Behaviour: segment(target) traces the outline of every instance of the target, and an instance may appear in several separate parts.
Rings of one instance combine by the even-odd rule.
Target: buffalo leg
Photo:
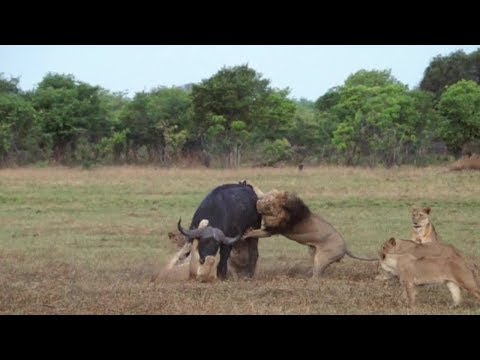
[[[258,238],[249,238],[248,241],[248,251],[249,255],[248,264],[247,276],[252,279],[255,273],[258,257]]]
[[[233,246],[222,244],[220,246],[220,260],[217,269],[217,277],[223,280],[227,277],[227,272],[228,266],[227,268],[228,260],[232,247]]]

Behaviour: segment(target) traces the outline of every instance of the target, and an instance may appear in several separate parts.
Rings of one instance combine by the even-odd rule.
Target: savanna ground
[[[409,238],[411,228],[410,205],[428,205],[433,208],[431,218],[444,240],[455,245],[480,265],[480,172],[449,172],[445,167],[382,169],[370,169],[331,167],[306,168],[302,173],[293,168],[271,169],[249,168],[237,170],[161,169],[150,167],[107,167],[90,170],[57,168],[0,169],[0,314],[413,314],[480,314],[480,306],[471,295],[464,293],[464,303],[457,309],[450,309],[451,297],[445,285],[430,285],[419,288],[418,307],[413,312],[407,307],[398,280],[383,282],[374,279],[378,272],[378,265],[345,257],[341,262],[331,265],[319,281],[310,280],[311,264],[306,247],[279,236],[260,240],[257,272],[254,280],[229,280],[208,285],[194,281],[150,283],[150,279],[176,250],[168,240],[167,233],[174,230],[179,216],[187,226],[195,210],[207,193],[217,185],[247,179],[265,191],[274,188],[297,191],[314,212],[320,213],[344,235],[351,250],[358,255],[374,256],[383,242],[391,236]]]

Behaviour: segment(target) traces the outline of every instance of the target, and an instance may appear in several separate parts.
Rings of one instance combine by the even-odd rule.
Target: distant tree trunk
[[[133,156],[133,163],[137,164],[138,162],[138,146],[136,144],[132,144],[131,151],[131,152]]]
[[[128,165],[131,161],[130,154],[131,149],[131,145],[130,140],[127,139],[126,144],[125,155],[125,159]]]
[[[64,159],[67,143],[62,141],[56,144],[54,148],[54,158],[56,163],[62,163]]]
[[[204,166],[207,166],[205,167],[210,168],[211,164],[211,155],[207,152],[204,150],[202,153],[202,158]]]
[[[241,164],[241,147],[239,146],[237,146],[236,167],[239,168]]]
[[[151,145],[146,147],[147,149],[148,160],[149,164],[153,163],[154,161],[154,150]]]

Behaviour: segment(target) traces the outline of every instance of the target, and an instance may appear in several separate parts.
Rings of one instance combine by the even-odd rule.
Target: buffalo
[[[232,247],[242,249],[248,246],[248,258],[243,267],[243,272],[247,277],[252,278],[255,272],[258,255],[258,238],[249,238],[237,240],[239,233],[243,233],[248,229],[253,228],[257,228],[261,226],[262,216],[258,213],[256,208],[257,196],[253,188],[244,181],[237,184],[226,184],[219,186],[211,191],[200,204],[193,216],[189,230],[198,229],[200,222],[204,219],[208,219],[210,227],[219,229],[229,238],[235,238],[235,241],[221,241],[212,236],[206,236],[199,238],[198,250],[201,264],[207,256],[215,256],[220,250],[220,258],[217,270],[217,277],[223,280],[227,277],[227,266]],[[190,237],[188,241],[194,240]]]

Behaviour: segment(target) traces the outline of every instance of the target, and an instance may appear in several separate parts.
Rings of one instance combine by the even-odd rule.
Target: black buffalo
[[[261,225],[261,214],[258,213],[256,208],[257,196],[252,187],[244,182],[236,184],[227,184],[219,186],[210,192],[201,203],[193,216],[190,229],[197,229],[202,219],[207,219],[211,227],[220,229],[227,237],[234,237],[238,236],[239,232],[243,234],[247,229],[252,228],[258,229]],[[220,249],[220,260],[217,269],[217,276],[221,279],[225,279],[227,275],[227,264],[232,248],[231,244],[218,241],[213,238],[202,238],[198,247],[201,262],[204,262],[206,256],[215,256]],[[239,242],[246,242],[248,249],[248,259],[245,271],[246,275],[251,278],[254,274],[258,257],[258,238],[249,238],[239,241],[232,246],[246,246]]]

